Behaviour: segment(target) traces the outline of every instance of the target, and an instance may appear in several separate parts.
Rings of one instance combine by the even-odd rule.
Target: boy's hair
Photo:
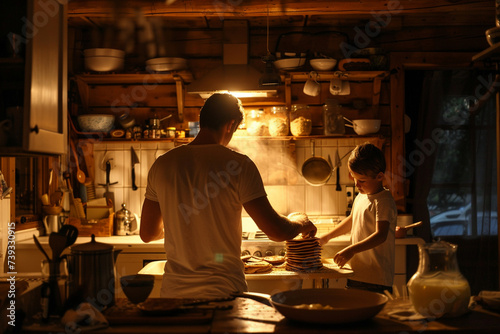
[[[360,174],[375,178],[380,172],[385,173],[386,169],[386,164],[385,157],[383,153],[379,148],[374,145],[370,143],[363,143],[365,144],[358,145],[352,152],[349,158],[348,163],[349,168],[354,172]]]
[[[236,121],[238,126],[243,119],[243,109],[241,101],[233,95],[226,93],[213,93],[206,101],[200,112],[200,128],[204,127],[213,129],[214,130],[219,130],[223,125],[232,120]]]

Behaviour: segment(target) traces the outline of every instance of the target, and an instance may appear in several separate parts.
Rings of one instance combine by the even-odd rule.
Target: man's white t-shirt
[[[242,234],[241,220],[242,204],[266,195],[261,177],[255,164],[246,156],[221,145],[184,145],[173,149],[158,158],[149,171],[145,198],[159,203],[164,224],[165,238],[164,246],[167,258],[161,293],[162,298],[213,298],[226,296],[235,291],[247,291],[243,263],[240,258]]]
[[[387,239],[380,245],[374,248],[355,254],[349,262],[354,273],[353,280],[374,284],[389,286],[393,284],[395,256],[395,229],[397,222],[397,209],[393,198],[389,190],[384,190],[376,194],[371,195],[361,194],[357,195],[353,204],[351,238],[352,245],[365,239],[376,231],[376,221],[388,221],[390,225]]]

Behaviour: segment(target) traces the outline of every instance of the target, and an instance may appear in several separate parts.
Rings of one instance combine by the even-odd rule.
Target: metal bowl
[[[86,114],[84,115],[79,115],[77,119],[78,119],[78,123],[82,132],[109,132],[113,128],[115,119],[114,115],[92,114]]]
[[[290,70],[298,68],[304,65],[306,60],[306,58],[283,58],[285,59],[276,60],[274,63],[275,67],[280,70]]]
[[[163,72],[166,71],[172,71],[185,69],[187,66],[187,60],[183,58],[171,57],[161,57],[159,58],[154,58],[146,61],[146,70],[151,71]]]
[[[118,71],[123,69],[124,65],[124,60],[125,52],[121,50],[114,49],[100,48],[94,49],[88,49],[84,50],[85,64],[86,69],[97,72],[105,72]]]

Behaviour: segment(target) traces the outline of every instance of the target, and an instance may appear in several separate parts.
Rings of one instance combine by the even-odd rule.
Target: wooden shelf
[[[390,75],[390,72],[386,71],[351,71],[347,72],[337,71],[315,71],[318,75],[317,80],[321,82],[322,81],[329,81],[335,78],[339,78],[343,80],[354,81],[369,81],[382,80]],[[309,73],[311,72],[287,72],[284,77],[290,77],[292,82],[298,82],[305,81],[310,78]]]
[[[105,74],[99,73],[94,74],[90,73],[75,75],[76,80],[80,80],[89,85],[97,85],[116,84],[123,85],[130,84],[175,83],[176,78],[179,77],[185,82],[189,82],[193,81],[193,75],[188,71],[170,71],[172,72],[160,73],[109,73]]]
[[[485,60],[489,58],[500,58],[500,43],[497,43],[492,46],[473,56],[472,59],[473,62]]]
[[[83,108],[87,109],[89,104],[89,86],[102,85],[142,85],[146,86],[150,85],[175,84],[176,90],[178,119],[182,122],[183,118],[184,108],[185,90],[184,83],[193,81],[193,77],[190,71],[173,71],[165,73],[120,73],[98,74],[81,74],[74,76],[80,93]]]

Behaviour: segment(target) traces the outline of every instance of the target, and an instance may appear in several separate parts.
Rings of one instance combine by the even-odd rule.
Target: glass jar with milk
[[[408,287],[410,300],[415,310],[424,316],[433,318],[448,317],[457,317],[467,312],[470,296],[470,288],[468,282],[459,270],[456,254],[457,246],[448,242],[440,241],[438,242],[419,245],[419,265],[417,271],[408,282]]]

